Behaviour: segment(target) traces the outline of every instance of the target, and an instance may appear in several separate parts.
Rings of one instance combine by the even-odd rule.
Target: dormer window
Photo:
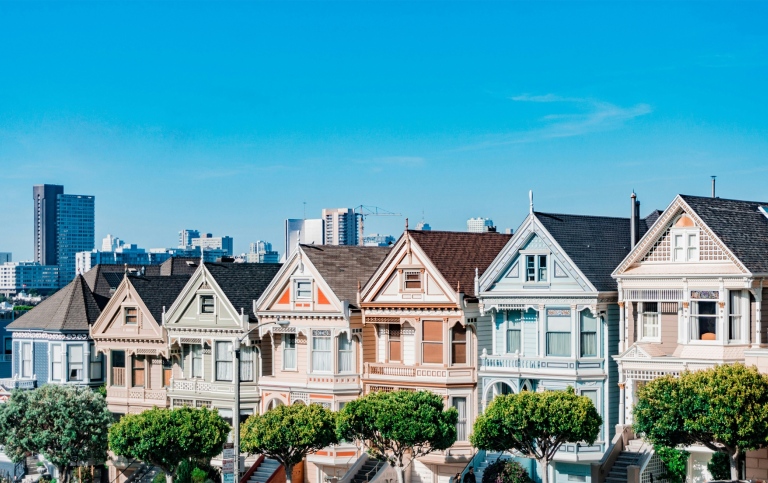
[[[295,286],[295,298],[304,300],[308,299],[312,299],[312,290],[311,281],[307,280],[301,281],[296,281]]]
[[[200,295],[200,314],[214,314],[214,295]]]
[[[698,261],[699,236],[698,229],[691,218],[686,215],[682,215],[675,223],[671,231],[673,255],[673,261],[678,262],[683,262]]]
[[[138,312],[136,307],[124,307],[124,323],[127,325],[133,325],[137,324],[138,318]]]
[[[417,270],[409,270],[403,272],[404,280],[404,290],[420,290],[422,287],[422,272]]]
[[[548,279],[548,264],[547,255],[525,255],[526,265],[526,282],[546,282]]]

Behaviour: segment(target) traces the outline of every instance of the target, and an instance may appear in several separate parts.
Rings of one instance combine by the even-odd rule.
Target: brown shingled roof
[[[8,330],[78,331],[88,331],[91,324],[95,322],[101,312],[88,285],[82,275],[77,275],[74,280],[51,296],[7,326]]]
[[[477,268],[479,275],[483,273],[513,236],[494,232],[479,233],[439,231],[415,231],[409,230],[408,234],[415,243],[423,250],[445,279],[455,289],[459,283],[461,290],[467,297],[476,297],[474,286],[475,269]]]

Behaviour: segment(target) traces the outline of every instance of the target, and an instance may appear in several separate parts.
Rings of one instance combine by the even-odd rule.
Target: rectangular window
[[[642,302],[640,303],[642,330],[641,335],[643,339],[650,340],[658,340],[660,336],[660,314],[658,302]]]
[[[216,355],[215,353],[216,361],[216,380],[223,381],[233,381],[233,355],[232,342],[228,341],[217,341],[215,345]]]
[[[202,345],[198,344],[188,344],[183,346],[184,348],[184,359],[190,366],[187,370],[188,377],[193,378],[202,378],[203,374]]]
[[[598,391],[596,390],[581,390],[580,393],[581,396],[585,396],[589,398],[592,402],[595,408],[600,412],[600,407],[598,404]]]
[[[95,346],[92,345],[91,347],[89,359],[90,359],[90,379],[94,381],[98,381],[103,379],[103,354],[96,351]]]
[[[729,340],[734,341],[738,341],[742,339],[742,304],[743,296],[741,290],[731,290],[729,293]]]
[[[162,362],[163,378],[163,387],[170,387],[171,383],[172,371],[172,360],[163,358]]]
[[[456,425],[456,441],[467,441],[467,401],[465,397],[452,397],[452,406],[458,411],[458,419]]]
[[[548,277],[547,268],[547,259],[546,255],[538,255],[538,281],[547,281],[547,275]]]
[[[408,290],[413,289],[414,290],[422,288],[422,271],[404,271],[404,289]]]
[[[254,356],[253,358],[254,351],[253,347],[241,347],[240,364],[240,381],[254,381]]]
[[[214,295],[200,295],[200,314],[214,314],[215,307],[214,300]]]
[[[338,343],[338,350],[339,354],[338,369],[339,373],[345,373],[354,372],[355,368],[353,347],[352,343],[346,333],[339,334]]]
[[[597,320],[590,312],[586,311],[581,313],[581,344],[580,351],[581,357],[594,357],[598,356],[598,343]]]
[[[330,330],[312,330],[312,372],[333,372],[332,361],[332,343]]]
[[[8,337],[4,339],[4,354],[7,356],[12,354],[13,340],[11,337]]]
[[[443,364],[443,321],[422,321],[422,327],[423,332],[422,337],[422,362],[426,363]]]
[[[536,275],[535,256],[533,255],[526,255],[526,281],[536,281]]]
[[[457,324],[452,328],[451,355],[452,364],[466,364],[467,360],[467,334],[466,327]]]
[[[138,318],[138,311],[136,307],[124,307],[124,323],[127,325],[133,325],[137,324]]]
[[[312,288],[311,281],[296,281],[296,299],[312,299]]]
[[[698,261],[698,232],[691,232],[689,229],[684,231],[673,231],[672,242],[673,240],[673,260],[677,262]]]
[[[691,302],[691,340],[717,340],[717,302],[713,301],[698,301],[696,302]]]
[[[548,279],[548,264],[547,255],[525,255],[526,279],[525,277],[526,282],[546,282]]]
[[[111,384],[114,386],[125,386],[125,351],[112,351],[111,354],[112,375],[112,379]]]
[[[51,379],[55,381],[61,381],[63,378],[63,357],[62,348],[61,344],[51,345],[52,367]]]
[[[132,383],[133,387],[145,387],[145,375],[146,359],[144,355],[134,355],[132,358]]]
[[[296,334],[283,334],[283,370],[297,370],[296,347]]]
[[[389,328],[388,332],[389,336],[389,362],[398,362],[402,361],[402,353],[401,330],[401,326],[397,324],[389,324]]]
[[[518,353],[522,352],[521,347],[521,339],[522,315],[520,311],[514,311],[510,312],[507,312],[507,323],[506,346],[506,353]]]
[[[68,381],[83,381],[83,375],[84,363],[83,356],[83,345],[67,345],[68,367]]]
[[[547,323],[546,346],[547,348],[547,356],[570,357],[571,353],[571,349],[570,345],[571,339],[571,323],[570,316],[547,316]]]
[[[32,378],[32,360],[33,362],[32,344],[28,342],[23,342],[25,343],[21,343],[21,353],[22,357],[21,370],[21,377],[28,378]]]

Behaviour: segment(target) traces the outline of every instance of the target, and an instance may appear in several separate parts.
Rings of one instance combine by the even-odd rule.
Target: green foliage
[[[106,399],[107,395],[107,392],[106,385],[102,385],[95,389],[94,389],[96,393],[100,394],[102,397]]]
[[[138,414],[127,415],[111,427],[109,433],[109,447],[116,454],[141,460],[157,466],[173,477],[182,462],[191,458],[208,459],[220,453],[231,428],[218,413],[204,408],[181,407],[176,409],[154,408]]]
[[[180,463],[174,479],[174,483],[193,483],[193,476],[196,470],[202,471],[205,476],[202,481],[211,480],[217,482],[221,480],[220,472],[218,468],[212,466],[208,461],[194,460],[185,460]],[[164,480],[160,483],[165,483],[165,478]]]
[[[205,470],[196,467],[192,472],[191,475],[191,482],[194,483],[204,483],[207,477],[207,473]]]
[[[335,431],[336,419],[332,411],[317,404],[306,405],[296,404],[289,406],[279,406],[261,415],[253,415],[242,425],[240,449],[252,454],[258,453],[277,460],[286,467],[286,474],[290,479],[290,470],[307,455],[338,442]]]
[[[730,463],[728,455],[722,452],[715,452],[707,466],[707,468],[714,480],[726,480],[730,479]]]
[[[498,460],[485,469],[483,474],[482,483],[534,483],[530,477],[525,469],[517,462],[509,460]]]
[[[664,464],[667,471],[663,477],[670,483],[685,483],[687,474],[687,464],[690,454],[688,451],[662,446],[655,446],[654,450]]]
[[[685,372],[678,378],[667,376],[651,381],[639,390],[637,403],[633,411],[635,422],[635,431],[645,433],[645,438],[655,445],[672,447],[702,444],[715,451],[722,451],[736,458],[747,451],[765,447],[768,443],[765,436],[768,432],[768,377],[755,370],[738,363],[722,365],[710,369],[693,372]],[[735,462],[731,465],[731,479],[738,479],[738,468]]]
[[[15,305],[13,308],[13,310],[19,312],[24,311],[28,311],[34,308],[32,307],[34,306],[24,305]]]
[[[455,408],[445,410],[442,396],[428,391],[410,391],[400,390],[389,392],[374,392],[346,404],[339,414],[337,432],[339,439],[365,443],[373,457],[385,459],[393,466],[403,469],[403,455],[410,452],[414,459],[435,451],[449,448],[456,440],[456,426],[458,414]]]
[[[160,471],[155,476],[152,481],[152,483],[166,483],[166,477],[164,472]]]
[[[69,465],[90,461],[98,465],[106,460],[107,442],[107,433],[112,417],[103,398],[88,388],[57,385],[45,385],[34,390],[16,390],[5,404],[0,405],[0,442],[4,447],[4,452],[15,462],[22,461],[26,453],[40,453],[59,470],[63,481],[67,481]]]

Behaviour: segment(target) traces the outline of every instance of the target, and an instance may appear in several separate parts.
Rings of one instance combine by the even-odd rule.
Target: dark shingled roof
[[[751,273],[768,273],[768,219],[759,209],[760,205],[768,207],[768,202],[756,202],[684,195],[679,195],[715,234],[746,267]]]
[[[186,284],[190,280],[190,275],[148,276],[141,276],[129,275],[128,279],[143,302],[147,307],[158,324],[162,323],[163,306],[167,308],[171,306]]]
[[[470,298],[476,297],[474,285],[475,269],[479,270],[481,276],[512,236],[493,232],[480,233],[462,232],[409,230],[408,234],[424,251],[429,258],[452,288],[456,289],[458,282],[463,293]]]
[[[338,298],[342,301],[347,300],[352,306],[356,305],[358,284],[365,285],[374,272],[390,251],[391,247],[338,246],[328,245],[302,245],[303,251]]]
[[[252,317],[256,317],[253,311],[253,301],[258,299],[277,273],[283,264],[277,263],[205,263],[206,267],[223,291],[234,308],[239,311],[241,310]]]
[[[611,274],[630,252],[630,218],[625,218],[544,213],[535,212],[536,218],[552,236],[578,268],[595,287],[599,291],[617,291],[617,285]],[[639,240],[660,215],[660,211],[653,211],[648,217],[640,220]]]
[[[8,330],[75,331],[88,331],[91,324],[95,322],[101,311],[87,283],[82,275],[77,275],[74,280],[48,298],[7,326]]]
[[[85,273],[83,276],[97,303],[100,309],[104,308],[124,277],[126,265],[112,265],[98,264]],[[159,275],[159,266],[147,266],[145,269],[145,274],[150,276]],[[136,271],[141,270],[143,266],[137,265],[128,265],[127,269]]]
[[[192,275],[196,270],[200,263],[200,259],[192,257],[171,257],[160,265],[160,271],[159,275],[167,276],[172,275]]]

